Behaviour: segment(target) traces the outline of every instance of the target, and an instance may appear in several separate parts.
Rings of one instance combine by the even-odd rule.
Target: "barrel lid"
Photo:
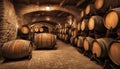
[[[93,17],[92,16],[89,20],[88,25],[89,30],[93,30],[95,25],[95,22]]]
[[[110,58],[115,64],[120,65],[120,51],[119,53],[120,47],[120,43],[116,42],[115,42],[111,44],[109,51],[109,56]]]
[[[83,32],[85,28],[85,24],[84,19],[81,24],[81,29]]]
[[[85,10],[85,14],[89,15],[87,14],[89,14],[91,9],[90,10],[90,5],[87,5],[86,9]]]
[[[115,29],[118,24],[119,20],[118,14],[114,11],[112,11],[108,13],[105,19],[105,27],[110,30],[113,29]]]
[[[101,55],[102,50],[101,49],[100,44],[96,41],[94,41],[93,44],[92,53],[96,55],[96,57],[100,57]]]
[[[87,52],[89,49],[89,43],[87,39],[85,39],[84,42],[84,48]]]
[[[102,8],[104,4],[104,0],[95,0],[95,3],[94,4],[96,9],[101,9]]]

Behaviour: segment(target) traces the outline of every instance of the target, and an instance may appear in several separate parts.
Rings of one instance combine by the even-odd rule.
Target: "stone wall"
[[[17,27],[18,22],[17,24],[17,18],[14,8],[13,4],[9,1],[11,0],[0,0],[0,46],[1,48],[2,44],[8,41],[16,39],[17,34],[17,30],[18,26]]]

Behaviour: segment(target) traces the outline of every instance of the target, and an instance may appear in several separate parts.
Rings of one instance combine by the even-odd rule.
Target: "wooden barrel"
[[[81,29],[81,24],[79,22],[77,26],[79,28],[77,28],[79,32]]]
[[[113,8],[120,7],[120,0],[95,0],[95,3],[94,4],[97,11],[98,9],[98,12],[103,12],[104,14],[106,10],[107,11],[109,8]]]
[[[83,42],[84,50],[87,51],[92,51],[92,46],[94,39],[90,37],[86,37]]]
[[[73,44],[74,44],[74,41],[75,37],[73,35],[70,39],[70,43]]]
[[[40,28],[39,31],[42,32],[45,30],[42,28]]]
[[[81,31],[83,31],[87,32],[88,30],[88,19],[83,19],[82,23],[81,24]]]
[[[42,33],[38,34],[36,33],[34,37],[34,42],[36,46],[36,48],[51,48],[55,46],[56,42],[56,36],[52,34],[46,33]]]
[[[79,35],[77,42],[77,47],[82,48],[83,48],[83,43],[84,37],[80,36]]]
[[[24,25],[21,29],[21,32],[24,34],[28,34],[29,32],[29,28],[25,26]]]
[[[95,8],[93,4],[88,4],[85,9],[85,14],[86,16],[94,14],[96,14],[96,12]]]
[[[105,20],[105,24],[104,22],[105,27],[109,30],[111,30],[115,29],[116,30],[118,28],[120,28],[120,8],[114,8],[116,9],[111,9],[107,15],[106,14]]]
[[[104,14],[106,10],[107,12],[107,10],[110,6],[110,0],[95,0],[94,7],[95,5],[96,10],[98,10],[98,12],[104,12]]]
[[[64,40],[67,41],[69,40],[69,37],[66,33],[65,38]]]
[[[31,55],[32,49],[32,47],[30,41],[22,40],[13,40],[5,43],[4,44],[1,50],[2,50],[3,56],[4,58],[9,59],[18,59],[26,57],[30,55]]]
[[[114,62],[112,63],[116,63],[115,64],[120,66],[120,41],[115,41],[112,43],[111,44],[109,48],[109,53],[108,51],[110,59]]]
[[[100,16],[92,16],[89,20],[88,24],[88,28],[90,31],[94,31],[93,30],[99,34],[100,33],[106,33],[106,29],[104,25],[104,21],[102,17]]]
[[[108,49],[110,45],[113,41],[113,39],[109,38],[101,38],[97,39],[93,42],[92,53],[96,55],[96,57],[101,58],[107,58],[108,56]]]
[[[77,43],[78,37],[77,39],[77,36],[74,40],[74,44],[76,47]]]
[[[39,30],[38,26],[34,26],[34,32],[39,32]]]
[[[81,20],[83,18],[85,14],[84,10],[82,10],[80,14]]]

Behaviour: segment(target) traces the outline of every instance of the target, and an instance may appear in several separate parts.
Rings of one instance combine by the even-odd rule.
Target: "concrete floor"
[[[66,44],[60,41],[57,41],[56,49],[52,50],[36,50],[32,52],[32,59],[28,60],[13,61],[2,63],[4,64],[0,64],[0,69],[102,69],[102,67],[91,61],[90,60],[90,59],[84,56],[82,55],[84,54],[79,53],[75,48],[68,44]]]

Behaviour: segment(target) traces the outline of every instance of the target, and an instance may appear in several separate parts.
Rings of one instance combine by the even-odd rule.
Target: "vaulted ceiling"
[[[16,12],[17,15],[20,16],[26,16],[26,15],[31,17],[31,21],[35,21],[33,20],[39,21],[49,21],[55,23],[53,22],[58,22],[55,24],[60,23],[66,23],[64,22],[68,20],[66,20],[68,16],[72,16],[79,21],[80,17],[80,13],[81,9],[85,7],[88,2],[90,2],[90,0],[11,0],[11,1],[13,4],[15,8]],[[49,17],[50,20],[47,20],[46,17]],[[42,20],[41,19],[37,20],[39,19],[37,18],[42,18]]]

